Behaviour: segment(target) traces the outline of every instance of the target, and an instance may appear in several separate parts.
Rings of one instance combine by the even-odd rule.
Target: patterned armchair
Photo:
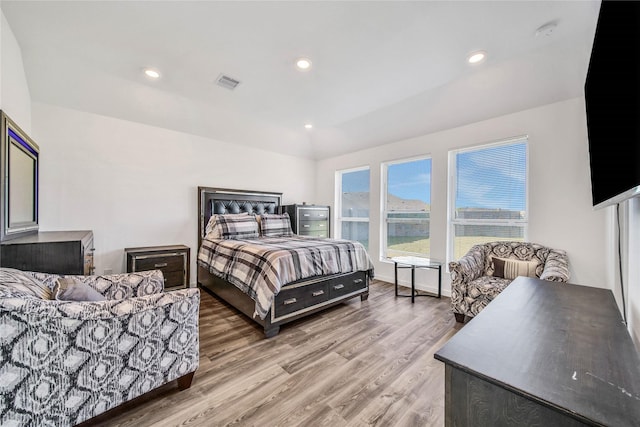
[[[498,241],[473,246],[464,256],[457,261],[448,263],[451,276],[451,298],[452,308],[457,322],[464,322],[465,315],[469,317],[474,317],[501,292],[510,284],[513,278],[497,277],[494,273],[495,266],[492,258],[522,261],[529,261],[529,263],[519,263],[531,265],[530,276],[550,281],[563,282],[568,282],[570,277],[567,253],[562,250],[553,249],[534,243]]]
[[[200,292],[195,288],[167,292],[163,290],[163,274],[159,270],[99,276],[67,276],[99,293],[101,301],[66,301],[51,299],[57,280],[62,276],[0,268],[0,425],[25,426],[71,426],[81,423],[177,378],[180,390],[190,387],[193,375],[199,364],[199,346],[198,323]],[[88,288],[81,284],[76,288]]]

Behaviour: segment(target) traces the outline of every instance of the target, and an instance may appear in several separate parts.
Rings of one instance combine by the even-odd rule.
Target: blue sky
[[[390,193],[400,198],[420,200],[426,203],[430,203],[431,185],[431,159],[422,159],[405,163],[395,164],[389,165],[387,175],[388,185],[388,189]]]
[[[491,208],[496,208],[512,210],[525,210],[526,174],[526,143],[519,143],[460,153],[457,154],[457,174],[458,192],[456,196],[456,207]]]
[[[456,207],[460,208],[464,207],[517,210],[525,210],[526,174],[526,143],[522,143],[499,146],[473,151],[457,153],[457,174],[458,192],[456,196]],[[396,196],[406,199],[415,199],[430,203],[430,193],[431,159],[424,159],[403,163],[389,165],[388,172],[389,191]],[[358,192],[369,191],[369,169],[343,174],[343,192]]]

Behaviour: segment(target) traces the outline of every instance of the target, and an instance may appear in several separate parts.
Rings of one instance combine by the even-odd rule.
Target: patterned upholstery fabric
[[[197,288],[163,292],[163,276],[160,270],[143,272],[100,276],[73,276],[108,298],[103,302],[72,302],[26,298],[19,292],[11,296],[7,286],[0,285],[3,291],[0,295],[0,426],[72,426],[100,414],[159,386],[196,370],[199,364],[198,318],[200,294]],[[26,272],[52,289],[59,275]]]
[[[44,283],[26,272],[11,268],[0,268],[0,297],[18,295],[24,298],[44,299],[49,300],[53,298],[52,290]]]
[[[449,262],[449,268],[451,275],[451,300],[453,312],[471,317],[475,316],[491,301],[510,284],[512,280],[493,276],[493,268],[492,257],[525,261],[534,261],[538,263],[535,273],[538,278],[549,281],[568,282],[570,277],[568,257],[565,251],[549,248],[533,243],[501,241],[487,243],[473,246],[465,255],[456,262]]]

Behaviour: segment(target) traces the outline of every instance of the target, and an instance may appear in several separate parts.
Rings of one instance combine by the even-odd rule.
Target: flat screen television
[[[585,86],[585,97],[593,208],[597,209],[619,203],[632,197],[640,196],[640,56],[640,2],[632,1],[601,1],[601,3]]]

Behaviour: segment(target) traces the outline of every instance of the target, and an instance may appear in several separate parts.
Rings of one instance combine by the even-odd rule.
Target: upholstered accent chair
[[[451,301],[453,313],[458,322],[464,322],[465,316],[474,317],[501,292],[509,285],[516,276],[523,275],[540,278],[544,280],[560,282],[568,282],[570,277],[568,255],[562,250],[549,248],[539,244],[513,241],[497,241],[473,246],[463,257],[457,261],[448,263],[451,276]]]
[[[176,380],[180,390],[190,387],[193,375],[199,364],[199,344],[198,323],[200,291],[196,288],[164,292],[164,277],[160,270],[98,276],[62,276],[0,268],[0,426],[72,426],[97,416],[168,382]],[[61,284],[66,280],[71,282],[71,287],[65,285],[66,294],[60,294]]]

